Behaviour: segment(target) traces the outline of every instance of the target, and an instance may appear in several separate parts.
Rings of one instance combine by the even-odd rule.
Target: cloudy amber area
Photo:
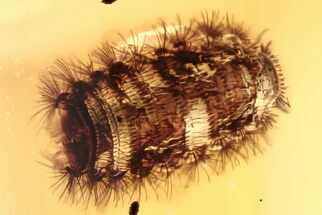
[[[55,182],[49,169],[39,164],[42,160],[40,153],[50,148],[51,143],[46,132],[39,129],[39,121],[29,121],[37,106],[37,87],[39,75],[58,58],[69,58],[75,56],[86,59],[87,54],[105,40],[116,41],[120,39],[117,33],[129,35],[130,29],[136,32],[149,30],[161,17],[171,23],[179,13],[184,21],[193,16],[199,16],[202,10],[219,11],[223,14],[234,14],[236,20],[242,20],[249,28],[252,36],[256,37],[263,29],[270,29],[262,38],[266,41],[273,40],[273,51],[278,55],[286,78],[287,92],[291,105],[291,110],[289,114],[280,113],[275,128],[269,131],[269,143],[265,147],[265,152],[249,159],[233,169],[229,168],[219,176],[210,174],[210,183],[204,175],[194,184],[187,188],[178,186],[174,187],[172,198],[168,199],[161,196],[158,201],[150,190],[148,200],[142,199],[139,215],[173,215],[196,214],[231,215],[269,215],[322,214],[322,143],[321,138],[322,118],[321,113],[322,59],[321,55],[322,45],[322,19],[321,10],[322,4],[320,0],[242,0],[119,0],[111,5],[105,5],[96,0],[0,0],[0,135],[1,139],[0,162],[0,213],[4,215],[50,215],[107,214],[123,215],[128,214],[129,201],[117,205],[111,204],[103,208],[90,207],[86,210],[81,206],[73,206],[57,200],[57,195],[49,190],[50,185]]]

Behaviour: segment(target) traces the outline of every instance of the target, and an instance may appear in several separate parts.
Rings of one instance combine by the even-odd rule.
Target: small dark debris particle
[[[105,4],[111,4],[117,0],[102,0],[101,2]]]
[[[260,199],[260,203],[261,202],[264,200]]]
[[[135,201],[131,204],[129,211],[129,215],[137,215],[139,210],[139,202]]]

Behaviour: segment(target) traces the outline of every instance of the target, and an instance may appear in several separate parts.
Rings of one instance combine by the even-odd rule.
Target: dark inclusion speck
[[[117,0],[102,0],[101,2],[105,4],[111,4],[115,2]]]
[[[131,204],[129,211],[129,215],[137,215],[139,210],[139,202],[135,201]]]

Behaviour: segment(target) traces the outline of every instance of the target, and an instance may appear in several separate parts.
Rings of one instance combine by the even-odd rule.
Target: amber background
[[[270,132],[271,146],[267,146],[265,154],[253,157],[247,163],[243,163],[237,168],[229,169],[220,176],[212,175],[210,183],[205,179],[187,189],[183,188],[176,188],[171,201],[164,198],[156,200],[152,194],[148,201],[141,201],[140,215],[156,214],[169,215],[194,214],[243,215],[322,214],[322,155],[321,127],[322,121],[321,107],[322,63],[321,52],[322,25],[321,0],[305,0],[217,0],[119,0],[112,5],[105,5],[96,0],[0,0],[0,138],[0,213],[4,215],[77,214],[127,214],[129,203],[115,207],[111,205],[104,209],[76,207],[57,201],[57,196],[47,189],[53,181],[50,177],[50,171],[37,163],[40,159],[40,150],[46,150],[50,142],[45,132],[37,133],[37,122],[27,123],[35,109],[37,94],[38,75],[58,57],[67,58],[73,56],[84,57],[102,41],[115,41],[119,38],[117,32],[127,35],[131,29],[137,32],[149,29],[161,17],[172,22],[178,13],[184,19],[194,16],[198,16],[201,10],[218,10],[224,13],[234,14],[237,20],[243,20],[249,27],[254,37],[265,28],[271,29],[264,37],[266,41],[270,39],[274,41],[274,52],[278,54],[285,74],[289,98],[292,106],[290,114],[280,114],[277,126]]]

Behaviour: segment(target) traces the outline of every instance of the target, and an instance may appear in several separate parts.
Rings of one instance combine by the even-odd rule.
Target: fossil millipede
[[[135,35],[118,45],[104,43],[90,55],[90,62],[58,60],[53,68],[40,78],[40,110],[36,115],[43,113],[45,123],[53,140],[57,145],[57,152],[44,154],[59,178],[52,188],[61,192],[60,197],[76,202],[93,200],[97,204],[106,204],[112,197],[117,203],[125,194],[130,196],[146,192],[146,186],[152,187],[157,196],[162,183],[171,191],[171,181],[175,174],[187,175],[192,181],[201,167],[221,173],[227,164],[237,164],[240,159],[245,159],[262,149],[255,137],[264,134],[274,123],[275,114],[273,109],[288,110],[289,104],[284,94],[285,88],[279,62],[270,50],[271,43],[261,44],[260,38],[254,41],[250,39],[247,31],[240,25],[227,18],[222,18],[216,13],[208,14],[204,12],[200,20],[193,19],[188,25],[183,25],[179,18],[177,24],[171,26],[162,21],[159,27],[148,33]]]

